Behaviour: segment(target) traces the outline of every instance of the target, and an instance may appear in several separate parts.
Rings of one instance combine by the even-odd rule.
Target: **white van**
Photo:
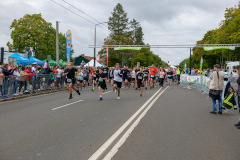
[[[229,62],[225,63],[227,64],[226,70],[227,69],[229,79],[231,77],[238,77],[238,75],[236,71],[237,66],[239,66],[240,65],[240,61],[236,61],[232,62]]]

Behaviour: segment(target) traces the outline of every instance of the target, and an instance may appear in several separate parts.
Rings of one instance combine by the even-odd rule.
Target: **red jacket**
[[[27,79],[25,80],[29,80],[30,81],[32,76],[37,74],[34,72],[35,73],[30,73],[32,72],[28,69],[27,68],[26,73],[31,74],[25,78]]]

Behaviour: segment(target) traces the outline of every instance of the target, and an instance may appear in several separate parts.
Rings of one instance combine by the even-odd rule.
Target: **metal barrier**
[[[210,82],[211,82],[210,78],[203,75],[199,75],[191,76],[193,75],[182,74],[180,78],[180,84],[185,88],[192,89],[190,88],[195,88],[199,91],[203,91],[202,95],[203,94],[209,94],[209,90]],[[232,82],[231,83],[232,86],[235,90],[237,86],[237,79],[236,77],[232,77],[227,80],[229,81],[224,81],[224,89],[228,82]],[[209,99],[209,96],[205,97],[208,99]]]
[[[43,91],[54,90],[65,88],[67,87],[66,82],[65,84],[66,76],[56,77],[56,74],[51,74],[53,75],[47,74],[43,74],[39,73],[35,75],[15,76],[4,77],[2,80],[0,78],[0,99],[14,97],[14,96],[18,96],[24,94],[31,94],[38,93]]]

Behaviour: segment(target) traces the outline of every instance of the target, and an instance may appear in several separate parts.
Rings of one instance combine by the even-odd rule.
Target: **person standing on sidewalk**
[[[222,114],[222,91],[224,87],[224,76],[225,76],[224,72],[220,70],[220,65],[216,64],[215,66],[214,64],[214,71],[209,78],[211,79],[210,85],[209,89],[220,93],[220,98],[218,100],[219,107],[219,111],[218,114]],[[214,99],[212,99],[213,109],[214,110],[209,113],[213,114],[217,114],[216,104],[216,100]]]
[[[237,66],[236,72],[238,73],[238,77],[237,81],[238,87],[237,93],[238,97],[238,101],[239,113],[240,115],[240,66]],[[237,129],[240,129],[240,120],[239,118],[239,122],[233,126],[237,127]]]
[[[177,74],[178,86],[180,83],[180,75],[181,73],[180,66],[178,66],[177,70]]]

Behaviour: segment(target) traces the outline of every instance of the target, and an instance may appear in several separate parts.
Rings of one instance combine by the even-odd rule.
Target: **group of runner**
[[[137,67],[132,69],[125,66],[121,69],[118,62],[114,67],[109,68],[104,65],[104,67],[99,67],[97,70],[96,67],[91,67],[90,71],[86,69],[81,70],[81,68],[76,68],[72,67],[72,63],[69,62],[62,76],[66,76],[66,82],[69,89],[70,96],[69,99],[72,99],[72,89],[76,91],[80,95],[79,89],[86,85],[89,82],[87,77],[91,76],[92,80],[92,91],[94,91],[97,84],[99,92],[99,101],[103,100],[102,95],[107,89],[107,83],[109,83],[109,86],[113,86],[113,91],[118,94],[117,99],[120,99],[120,90],[123,84],[125,89],[130,87],[132,83],[135,90],[140,90],[140,95],[142,98],[143,88],[148,89],[148,82],[150,85],[150,89],[155,88],[158,82],[160,87],[163,87],[164,80],[167,80],[169,88],[170,89],[172,83],[174,78],[174,73],[171,67],[165,68],[160,67],[158,70],[153,64],[150,68],[146,67]],[[78,88],[74,87],[76,80]]]

